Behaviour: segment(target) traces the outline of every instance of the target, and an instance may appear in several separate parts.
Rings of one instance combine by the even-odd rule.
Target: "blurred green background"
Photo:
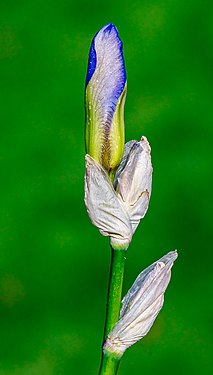
[[[124,288],[125,293],[140,271],[169,251],[178,248],[179,257],[173,269],[172,281],[166,294],[165,305],[149,335],[127,351],[121,363],[119,374],[210,374],[212,349],[212,319],[213,309],[210,288],[212,280],[212,181],[213,91],[212,87],[213,51],[213,2],[203,0],[146,1],[110,0],[106,1],[60,0],[30,2],[26,0],[0,1],[0,161],[1,165],[0,254],[0,375],[40,375],[97,374],[100,360],[110,259],[108,242],[89,221],[83,201],[84,149],[84,84],[91,37],[106,23],[112,22],[117,26],[123,42],[128,81],[128,95],[125,109],[126,139],[138,139],[143,135],[147,136],[151,144],[154,170],[153,191],[148,214],[138,228],[128,252]]]

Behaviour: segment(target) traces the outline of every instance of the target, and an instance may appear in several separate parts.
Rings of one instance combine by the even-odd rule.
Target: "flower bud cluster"
[[[127,248],[140,221],[144,216],[148,208],[151,193],[152,169],[149,144],[146,138],[142,137],[141,142],[133,141],[128,142],[125,146],[123,158],[116,172],[114,182],[114,187],[107,172],[97,161],[90,156],[86,155],[85,192],[85,201],[88,213],[91,219],[92,223],[98,227],[102,235],[110,237],[111,244],[114,248],[125,249]]]

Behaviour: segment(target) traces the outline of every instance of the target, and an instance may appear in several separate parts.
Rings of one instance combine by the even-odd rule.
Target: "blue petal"
[[[94,71],[95,71],[97,59],[96,58],[96,53],[94,45],[94,38],[93,38],[89,53],[88,67],[87,72],[86,81],[86,85],[87,85],[93,75]]]
[[[90,50],[87,75],[86,80],[86,87],[89,91],[91,99],[91,104],[96,113],[95,117],[98,117],[100,125],[105,127],[110,128],[111,122],[118,100],[124,89],[126,81],[126,74],[123,53],[123,46],[118,34],[116,27],[111,23],[102,28],[94,37],[92,43]]]
[[[123,53],[123,48],[122,42],[119,37],[117,29],[112,23],[108,23],[110,24],[105,25],[100,31],[96,33],[92,41],[89,53],[88,66],[86,80],[86,87],[90,80],[96,68],[97,58],[95,48],[95,40],[98,34],[101,33],[105,34],[106,36],[109,35],[112,29],[114,30],[116,34],[118,39],[118,43],[120,44],[120,52],[123,60],[123,64],[124,64]],[[124,83],[125,86],[126,77],[125,66],[123,65]],[[121,93],[123,90],[122,88]]]

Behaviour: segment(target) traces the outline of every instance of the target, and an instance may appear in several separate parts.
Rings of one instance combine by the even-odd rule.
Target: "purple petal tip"
[[[87,86],[93,75],[96,69],[97,61],[97,54],[95,45],[95,41],[97,36],[102,33],[103,35],[103,42],[114,30],[114,33],[116,37],[120,52],[120,55],[123,61],[123,67],[122,82],[120,82],[120,86],[119,95],[120,97],[121,92],[122,92],[125,85],[126,79],[126,73],[124,64],[123,51],[123,44],[118,34],[117,28],[111,22],[100,29],[95,35],[92,40],[92,41],[89,53],[88,66],[86,80],[86,86]]]

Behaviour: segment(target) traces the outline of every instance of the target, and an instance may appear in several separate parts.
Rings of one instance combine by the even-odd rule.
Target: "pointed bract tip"
[[[168,261],[172,261],[173,262],[177,259],[178,255],[178,254],[177,250],[173,250],[175,251],[172,251],[167,254],[163,257],[165,260],[168,259]]]

